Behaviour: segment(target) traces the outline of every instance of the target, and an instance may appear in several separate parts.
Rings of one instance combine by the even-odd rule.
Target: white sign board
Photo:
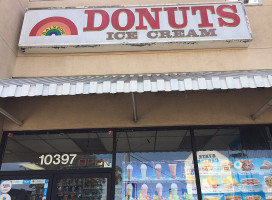
[[[61,53],[84,52],[132,51],[161,50],[186,49],[213,48],[240,47],[247,47],[252,39],[252,35],[243,3],[225,3],[223,4],[199,4],[187,5],[183,4],[173,5],[137,7],[119,7],[71,9],[28,10],[25,15],[19,46],[24,53]]]

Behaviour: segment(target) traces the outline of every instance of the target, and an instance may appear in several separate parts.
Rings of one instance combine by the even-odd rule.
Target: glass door
[[[59,200],[109,200],[110,180],[110,173],[93,173],[91,174],[67,174],[57,175],[54,180],[54,184],[52,192],[52,199]]]
[[[18,176],[14,177],[2,176],[0,179],[0,199],[3,200],[48,200],[50,199],[50,195],[52,180],[53,179],[48,176],[39,176],[35,177],[31,176]]]

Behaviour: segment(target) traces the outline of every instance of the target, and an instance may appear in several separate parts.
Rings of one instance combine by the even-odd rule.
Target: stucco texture
[[[135,74],[162,73],[191,72],[216,71],[247,70],[272,69],[272,64],[271,60],[272,48],[272,32],[272,0],[263,0],[263,6],[245,6],[253,34],[253,41],[248,48],[232,49],[214,49],[192,50],[160,51],[136,52],[98,53],[70,54],[52,55],[48,54],[30,55],[19,54],[13,74],[14,77],[31,77],[54,76],[67,76],[90,75]],[[63,6],[79,6],[84,4],[91,6],[126,5],[132,4],[135,5],[143,5],[143,1],[126,3],[122,1],[97,3],[97,1],[86,3],[86,1],[77,1],[76,4],[68,1],[44,2],[34,2],[30,4],[30,7],[60,6],[61,2]],[[155,4],[154,0],[145,1],[145,5]],[[156,4],[164,4],[166,2],[156,1]],[[206,1],[192,1],[195,2],[208,2]],[[168,3],[175,3],[175,1],[167,2]],[[216,1],[220,3],[225,1]]]
[[[272,119],[272,109],[268,110],[256,120],[254,122],[250,117],[269,100],[272,98],[271,94],[272,89],[245,89],[241,90],[217,91],[179,92],[172,92],[144,93],[136,94],[139,121],[136,124],[133,120],[132,102],[130,94],[123,94],[85,95],[54,97],[33,97],[11,98],[6,102],[5,107],[8,111],[20,120],[24,122],[24,126],[18,126],[8,119],[5,119],[4,130],[14,131],[15,130],[39,130],[62,129],[101,128],[106,128],[168,126],[207,125],[251,124],[271,123]]]
[[[12,77],[13,70],[15,65],[18,48],[18,42],[19,38],[25,10],[28,4],[28,0],[0,0],[0,11],[1,15],[0,20],[0,69],[1,73],[0,74],[0,78],[8,78]]]

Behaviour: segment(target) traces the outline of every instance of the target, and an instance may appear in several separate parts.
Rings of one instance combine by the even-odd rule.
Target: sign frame
[[[243,2],[233,3],[226,2],[224,3],[183,4],[167,5],[141,6],[96,7],[79,8],[39,9],[30,9],[26,11],[20,39],[19,43],[19,47],[23,53],[72,53],[95,52],[141,51],[158,50],[200,49],[211,48],[241,48],[248,47],[253,38],[248,18],[245,9]],[[68,31],[70,35],[51,37],[35,35],[36,34],[46,35],[49,31],[41,32],[41,26],[37,28],[42,21],[46,12],[52,14],[47,17],[56,19],[51,19],[59,22],[63,16],[68,16],[68,21],[75,22],[78,33],[72,28]],[[157,22],[156,13],[153,9],[161,9],[158,13],[158,22],[164,27],[157,30],[149,23],[152,19],[147,20],[148,14],[137,11],[138,15],[134,12],[135,21],[130,31],[117,30],[113,28],[113,13],[119,12],[117,18],[120,20],[116,26],[122,29],[129,23],[129,10],[140,10],[147,9],[149,12],[149,18],[153,18]],[[185,12],[178,10],[174,11],[174,18],[181,23],[178,17],[185,13],[187,14],[187,18],[192,17],[192,26],[190,19],[186,21],[190,28],[170,29],[163,30],[163,28],[172,25],[166,25],[165,18],[161,18],[169,15],[170,11],[164,10],[167,8],[185,8]],[[239,13],[240,21],[237,27],[226,27],[235,19],[227,19],[227,16],[223,17],[218,16],[218,10],[219,6],[226,6],[222,9],[225,13],[230,13],[232,17],[235,13]],[[207,9],[207,16],[213,26],[208,28],[204,26],[203,18],[200,10],[195,7],[208,7],[213,6],[215,10],[215,15],[211,10]],[[83,20],[78,23],[66,14],[61,14],[59,18],[55,16],[55,13],[78,12],[82,11]],[[107,26],[104,30],[95,30],[103,24],[103,15],[96,10],[103,10],[108,13],[110,19]],[[97,11],[92,17],[100,20],[93,21],[93,30],[88,30],[90,15],[86,11],[93,11]],[[215,26],[214,19],[210,20],[213,15],[225,23],[224,27]],[[127,24],[124,20],[124,15],[119,14],[127,10]],[[137,40],[133,40],[136,36],[127,34],[135,32],[137,35]],[[237,8],[237,12],[232,13],[233,5]],[[71,22],[64,21],[63,26]],[[92,43],[90,37],[96,38]],[[57,31],[61,32],[61,28],[57,27]],[[147,30],[140,29],[147,26]],[[186,10],[187,6],[191,10]],[[220,29],[220,33],[215,32]],[[230,32],[226,33],[229,28]],[[239,34],[236,33],[238,29]],[[226,36],[224,34],[230,34]]]

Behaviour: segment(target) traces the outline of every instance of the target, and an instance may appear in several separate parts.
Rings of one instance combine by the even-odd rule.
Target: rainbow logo
[[[49,36],[56,35],[54,36],[71,35],[78,35],[78,31],[77,28],[74,23],[70,20],[66,18],[62,17],[49,17],[37,23],[32,29],[29,35],[30,36]]]

